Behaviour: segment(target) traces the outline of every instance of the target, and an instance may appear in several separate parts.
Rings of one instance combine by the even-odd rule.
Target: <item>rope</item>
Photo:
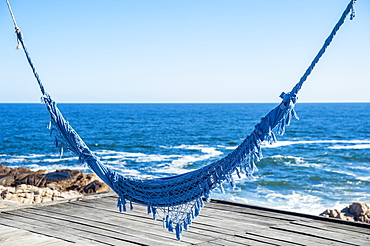
[[[15,27],[17,31],[18,27],[16,21],[11,8],[10,4],[8,0],[6,0],[7,5],[11,16]]]
[[[325,41],[324,44],[316,56],[311,63],[311,64],[307,69],[302,77],[289,94],[293,96],[297,95],[303,84],[307,79],[313,70],[315,66],[319,61],[322,56],[325,52],[327,48],[331,43],[334,37],[340,28],[343,24],[348,14],[351,12],[350,18],[352,21],[355,16],[354,7],[354,5],[357,0],[351,0],[349,4],[347,6],[341,17],[338,22],[333,29],[329,36]]]
[[[14,24],[18,42],[20,43],[23,48],[24,51],[29,64],[36,79],[38,83],[40,89],[43,96],[47,96],[48,98],[48,94],[45,91],[44,87],[39,76],[33,63],[23,40],[23,36],[18,26],[11,8],[10,4],[8,0],[6,0],[8,8]]]

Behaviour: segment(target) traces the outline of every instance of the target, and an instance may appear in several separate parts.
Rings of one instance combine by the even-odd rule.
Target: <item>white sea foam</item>
[[[12,164],[25,162],[28,160],[25,158],[20,158],[14,157],[14,158],[3,160],[2,161],[3,163]]]
[[[344,146],[338,145],[327,147],[330,149],[370,149],[370,144],[356,144],[352,145],[346,145]]]
[[[230,147],[225,147],[225,149],[232,150],[236,149],[238,146],[228,146]]]
[[[277,155],[273,155],[275,156],[265,157],[268,158],[278,159],[282,159],[284,160],[284,164],[288,166],[308,167],[320,168],[324,165],[315,163],[307,163],[303,157],[287,156]]]
[[[369,167],[359,166],[354,166],[356,167],[351,167],[352,169],[363,170],[370,170],[370,165]]]
[[[284,194],[278,193],[272,190],[266,197],[269,203],[274,207],[278,209],[287,210],[297,212],[306,213],[317,215],[324,211],[326,209],[322,203],[322,199],[316,196],[311,195],[293,191],[289,194]]]
[[[296,141],[278,141],[272,144],[264,143],[261,147],[268,148],[276,148],[286,146],[302,144],[356,144],[357,148],[361,148],[361,146],[364,146],[364,148],[370,148],[370,140],[298,140]],[[331,146],[327,148],[333,148],[333,146]]]
[[[361,177],[359,176],[356,178],[362,181],[370,181],[370,176]]]
[[[128,176],[138,178],[142,178],[147,175],[144,175],[139,171],[135,169],[129,169],[121,167],[114,166],[112,165],[108,165],[108,167],[112,169],[125,176]]]
[[[44,170],[47,172],[53,172],[57,170],[65,169],[78,170],[86,172],[91,172],[87,167],[81,164],[68,166],[62,164],[58,164],[44,165],[43,166],[36,164],[31,164],[26,166],[32,171]]]
[[[185,155],[177,156],[171,156],[176,158],[175,159],[171,161],[170,165],[164,166],[161,165],[157,170],[154,170],[154,172],[161,173],[176,174],[180,174],[191,171],[192,169],[187,168],[183,168],[190,164],[200,161],[206,160],[220,155],[223,154],[221,151],[216,150],[216,148],[203,145],[179,145],[181,146],[176,146],[171,148],[178,149],[197,150],[201,152],[200,154]]]
[[[267,142],[262,142],[261,145],[262,148],[277,148],[281,147],[294,145],[309,144],[337,144],[335,145],[326,147],[329,149],[369,149],[370,147],[370,140],[298,140],[296,141],[278,141],[274,143],[270,144]],[[232,150],[237,148],[239,146],[228,146],[230,147],[225,147],[225,149],[229,149]],[[337,145],[338,144],[352,144],[350,145]]]
[[[287,159],[291,159],[295,161],[293,162],[299,163],[303,162],[303,158],[301,157],[289,156],[275,155],[268,158],[274,158]]]
[[[340,170],[332,169],[328,168],[324,168],[325,172],[326,171],[335,173],[342,174],[354,177],[358,178],[357,177],[357,175],[351,172]]]
[[[120,171],[125,170],[125,165],[127,160],[134,161],[139,163],[154,162],[159,163],[151,165],[151,172],[157,173],[180,174],[193,170],[185,167],[189,165],[199,161],[203,161],[223,154],[223,152],[219,151],[215,148],[204,145],[181,145],[172,147],[162,146],[162,148],[171,149],[198,150],[193,154],[186,154],[190,152],[183,151],[186,152],[182,155],[176,154],[150,154],[140,153],[124,152],[109,150],[99,150],[94,152],[99,156],[101,160],[112,166],[115,170],[116,169]],[[131,173],[132,174],[139,175],[139,173]]]
[[[370,176],[361,176],[352,172],[339,170],[331,169],[325,169],[323,170],[335,173],[342,174],[349,176],[351,176],[358,180],[363,181],[370,181]],[[359,169],[355,167],[354,169]],[[366,174],[368,174],[367,172]]]
[[[134,160],[138,162],[151,162],[168,161],[172,159],[173,158],[177,158],[182,156],[180,155],[167,155],[151,154],[137,153],[127,152],[123,152],[107,150],[101,150],[96,152],[99,156],[101,160],[117,159],[124,160]]]
[[[217,156],[223,154],[223,153],[217,150],[213,147],[209,147],[204,145],[179,145],[181,146],[176,146],[172,148],[179,149],[184,149],[195,150],[199,150],[204,153],[214,156]]]
[[[238,202],[246,203],[266,207],[271,207],[282,210],[303,213],[307,214],[318,215],[324,211],[328,206],[323,199],[317,196],[301,192],[292,191],[287,194],[283,194],[260,186],[251,194],[242,192],[240,195],[231,194],[228,192],[224,194],[215,190],[211,197],[222,199],[230,200]]]
[[[76,162],[78,161],[78,157],[70,157],[62,158],[64,157],[59,158],[60,157],[56,158],[47,158],[40,160],[43,162],[53,163],[58,162],[76,161]]]

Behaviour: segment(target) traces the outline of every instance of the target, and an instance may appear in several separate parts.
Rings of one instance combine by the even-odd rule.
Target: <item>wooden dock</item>
[[[23,245],[76,245],[203,245],[250,245],[254,246],[285,245],[370,245],[370,224],[365,224],[338,220],[265,208],[219,200],[206,203],[199,217],[195,219],[189,231],[184,231],[181,241],[177,241],[175,235],[163,229],[161,221],[155,221],[146,212],[146,206],[134,205],[134,210],[123,213],[116,212],[116,196],[112,193],[106,193],[73,200],[26,206],[0,208],[0,245],[4,246]]]

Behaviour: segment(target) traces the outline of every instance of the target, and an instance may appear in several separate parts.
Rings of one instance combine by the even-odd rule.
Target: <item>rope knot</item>
[[[287,107],[292,108],[296,102],[298,98],[296,94],[294,94],[282,92],[280,96],[280,98],[284,99],[283,100],[282,103],[282,107],[287,108]]]

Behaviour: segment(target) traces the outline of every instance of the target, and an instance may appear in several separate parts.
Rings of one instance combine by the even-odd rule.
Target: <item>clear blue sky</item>
[[[278,102],[281,91],[289,91],[302,75],[348,4],[349,0],[267,0],[263,1],[247,0],[175,0],[130,0],[108,0],[104,1],[82,0],[47,1],[43,0],[10,0],[19,26],[23,33],[27,46],[46,89],[57,102]],[[299,96],[301,102],[370,102],[370,0],[358,0],[356,7],[356,18],[352,21],[347,21],[303,88]],[[15,51],[16,40],[11,19],[4,0],[0,5],[0,102],[39,102],[40,92],[22,51]]]

